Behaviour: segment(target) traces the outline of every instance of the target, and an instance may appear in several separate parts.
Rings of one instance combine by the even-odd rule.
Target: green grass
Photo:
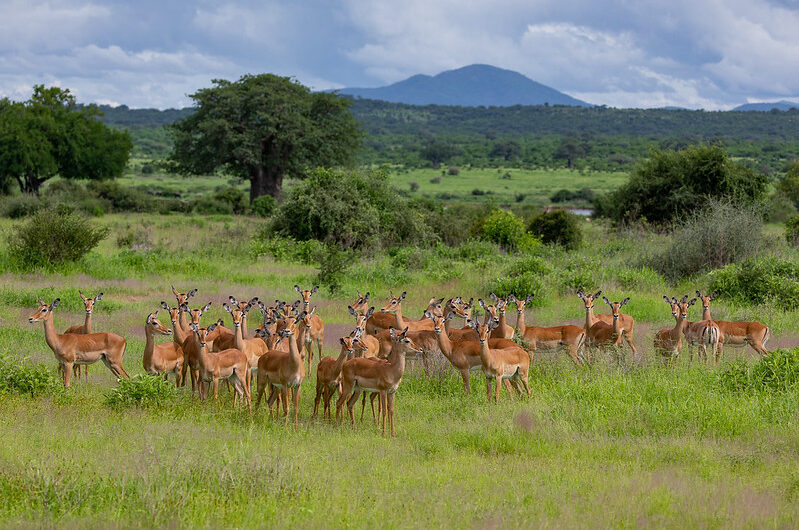
[[[369,420],[352,427],[312,419],[314,373],[303,384],[299,427],[296,431],[260,411],[252,416],[231,408],[231,397],[223,390],[219,402],[202,403],[183,388],[164,408],[119,407],[109,396],[116,383],[102,364],[92,365],[89,381],[76,384],[69,391],[30,397],[0,392],[0,524],[48,526],[233,526],[468,527],[472,526],[559,527],[791,527],[799,518],[799,390],[744,391],[719,383],[719,367],[681,361],[674,369],[664,368],[651,350],[653,332],[674,323],[661,295],[679,295],[707,288],[707,277],[670,287],[658,275],[635,264],[634,257],[663,244],[663,236],[643,233],[614,234],[598,223],[585,223],[587,246],[573,253],[547,249],[524,261],[495,252],[467,258],[442,248],[426,251],[398,272],[389,257],[378,256],[354,263],[345,277],[343,294],[334,299],[324,288],[314,299],[328,327],[326,355],[336,353],[332,344],[353,325],[344,303],[352,303],[356,289],[371,291],[374,305],[382,305],[389,289],[409,291],[403,313],[416,318],[431,296],[484,296],[494,277],[515,269],[536,270],[544,286],[527,317],[528,324],[581,323],[584,313],[571,285],[582,277],[614,299],[631,296],[627,310],[636,320],[636,341],[645,359],[641,362],[602,360],[590,368],[578,369],[562,354],[539,353],[531,366],[532,398],[487,404],[483,375],[472,374],[472,394],[464,397],[460,380],[445,361],[437,362],[430,378],[412,366],[403,380],[396,399],[397,439],[385,439]],[[248,239],[262,221],[232,217],[106,215],[97,221],[111,227],[112,235],[80,263],[34,274],[0,272],[0,355],[23,362],[42,363],[54,374],[56,365],[40,326],[26,323],[37,296],[63,298],[55,317],[58,330],[83,321],[76,289],[105,292],[94,319],[94,328],[122,334],[128,341],[124,364],[131,376],[142,373],[143,320],[163,300],[173,303],[170,286],[200,289],[191,307],[214,301],[206,321],[227,316],[219,305],[228,295],[295,300],[294,284],[311,285],[315,267],[250,256]],[[717,318],[759,318],[771,326],[773,344],[796,345],[793,332],[799,311],[719,304],[713,304]],[[138,254],[116,246],[117,235],[133,228],[147,230],[156,250]],[[727,349],[724,359],[753,363],[751,351]]]

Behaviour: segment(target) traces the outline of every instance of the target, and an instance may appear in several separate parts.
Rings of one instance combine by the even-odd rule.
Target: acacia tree
[[[343,165],[351,162],[360,144],[358,125],[348,108],[350,101],[332,93],[313,93],[306,87],[290,78],[267,74],[242,76],[238,81],[213,80],[214,87],[202,89],[190,96],[195,102],[196,112],[170,126],[175,143],[168,164],[173,170],[186,175],[205,174],[221,169],[251,181],[250,200],[266,194],[279,198],[284,177],[302,178],[310,167]]]
[[[22,192],[38,194],[41,184],[58,173],[62,178],[75,179],[79,178],[96,179],[114,178],[121,175],[133,146],[128,133],[111,129],[98,120],[99,112],[96,106],[90,105],[79,107],[68,89],[36,85],[30,99],[24,102],[12,102],[7,99],[0,100],[0,189],[7,192],[12,181],[16,180]]]

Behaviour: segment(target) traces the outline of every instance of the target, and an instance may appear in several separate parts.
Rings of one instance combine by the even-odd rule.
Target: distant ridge
[[[338,90],[339,93],[362,98],[417,105],[480,106],[548,105],[562,105],[588,107],[592,105],[547,86],[534,81],[517,72],[488,65],[477,64],[443,72],[433,76],[418,74],[399,82],[379,88],[346,88]]]
[[[775,109],[782,111],[786,111],[795,108],[799,109],[799,103],[795,103],[790,101],[781,100],[776,102],[750,103],[744,104],[736,107],[732,110],[739,111],[762,111],[766,112]]]

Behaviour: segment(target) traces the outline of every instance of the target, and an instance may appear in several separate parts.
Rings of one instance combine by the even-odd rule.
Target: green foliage
[[[316,264],[324,248],[323,244],[315,240],[297,241],[289,237],[274,236],[270,228],[266,227],[257,233],[250,243],[250,254],[255,258],[262,256],[269,255],[282,262],[296,262],[307,265]]]
[[[579,247],[582,241],[582,233],[579,225],[580,221],[575,215],[563,210],[556,210],[540,214],[532,219],[528,229],[531,233],[540,238],[543,243],[548,244],[556,244],[568,249],[574,249]]]
[[[749,259],[740,263],[730,265],[711,273],[711,290],[726,298],[742,304],[772,304],[783,310],[794,308],[799,295],[799,265],[791,261],[770,256]]]
[[[36,85],[30,100],[14,104],[5,99],[0,106],[0,185],[7,190],[9,181],[16,180],[22,192],[37,193],[42,183],[57,174],[66,179],[87,179],[98,180],[121,176],[133,145],[127,132],[110,129],[98,119],[98,108],[93,105],[78,107],[69,91],[55,87],[46,88],[42,85]]]
[[[745,391],[768,392],[788,392],[799,386],[799,347],[787,350],[777,350],[770,352],[769,356],[761,358],[758,362],[751,364],[743,360],[728,364],[723,370],[719,372],[717,380],[721,387],[727,390],[737,392]]]
[[[314,282],[322,286],[326,287],[330,292],[334,296],[340,292],[342,281],[351,259],[350,255],[334,246],[325,246],[318,258],[319,262],[319,271]]]
[[[275,198],[269,195],[263,195],[253,200],[250,207],[254,215],[265,218],[268,217],[273,213],[277,206],[277,202]]]
[[[105,404],[113,408],[121,409],[134,407],[141,408],[159,408],[174,404],[178,396],[178,392],[174,385],[159,376],[139,374],[130,379],[120,379],[117,385],[105,396]]]
[[[787,241],[790,245],[795,247],[799,247],[799,214],[785,221],[785,236]]]
[[[24,193],[20,195],[7,198],[3,201],[2,212],[2,216],[16,219],[29,216],[35,213],[42,208],[42,203],[40,199],[37,195],[30,193]]]
[[[648,160],[639,165],[631,175],[627,184],[597,200],[596,215],[609,217],[616,223],[644,220],[653,224],[666,224],[703,208],[708,199],[730,200],[743,204],[750,204],[760,200],[764,196],[767,180],[763,174],[757,173],[730,159],[727,153],[721,146],[714,144],[696,144],[679,151],[652,149]]]
[[[799,206],[799,160],[794,160],[789,165],[784,177],[777,186],[778,191],[784,195],[797,206]]]
[[[779,191],[770,195],[766,203],[765,208],[766,217],[769,222],[785,222],[790,218],[799,214],[794,202],[787,197],[783,193]]]
[[[26,360],[23,361],[8,354],[0,353],[0,394],[16,394],[34,397],[45,395],[59,395],[62,391],[63,387],[60,381],[56,378],[54,373],[44,365],[39,363],[33,364]]]
[[[595,194],[591,188],[585,187],[576,191],[561,189],[554,193],[549,199],[554,203],[569,202],[574,201],[591,202],[595,199]]]
[[[8,248],[20,268],[27,270],[33,270],[40,267],[48,267],[78,260],[94,248],[108,235],[109,229],[100,227],[95,229],[86,218],[72,212],[41,210],[23,223],[14,228],[8,238]]]
[[[315,92],[287,77],[263,74],[242,76],[238,81],[214,80],[214,87],[202,89],[191,95],[197,111],[173,124],[170,129],[174,139],[174,147],[170,157],[170,167],[181,174],[192,175],[211,173],[220,168],[251,183],[250,200],[265,194],[280,196],[283,177],[304,178],[308,167],[331,166],[350,163],[360,143],[357,123],[348,109],[349,101],[333,93]]]
[[[244,214],[248,208],[248,201],[244,192],[237,188],[231,187],[226,187],[216,192],[213,196],[213,200],[217,201],[224,204],[229,205],[229,210],[235,214]]]
[[[669,245],[651,259],[650,266],[673,281],[740,261],[757,253],[765,244],[762,228],[761,214],[756,207],[738,205],[727,201],[711,201],[706,204],[705,208],[692,214],[675,228]]]
[[[495,209],[483,220],[480,229],[480,234],[482,238],[495,243],[508,250],[513,250],[520,244],[525,235],[525,232],[523,220],[519,218],[511,211],[499,209]]]

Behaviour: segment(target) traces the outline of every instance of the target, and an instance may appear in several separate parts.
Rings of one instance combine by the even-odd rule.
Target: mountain
[[[387,86],[375,88],[346,88],[338,90],[339,93],[363,98],[418,105],[491,106],[536,105],[562,105],[588,107],[592,105],[534,81],[517,72],[488,65],[476,64],[440,73],[434,76],[418,74],[399,82]]]
[[[753,103],[744,104],[734,108],[733,111],[768,111],[775,109],[782,111],[787,111],[793,108],[799,109],[799,103],[782,100],[775,102]]]

